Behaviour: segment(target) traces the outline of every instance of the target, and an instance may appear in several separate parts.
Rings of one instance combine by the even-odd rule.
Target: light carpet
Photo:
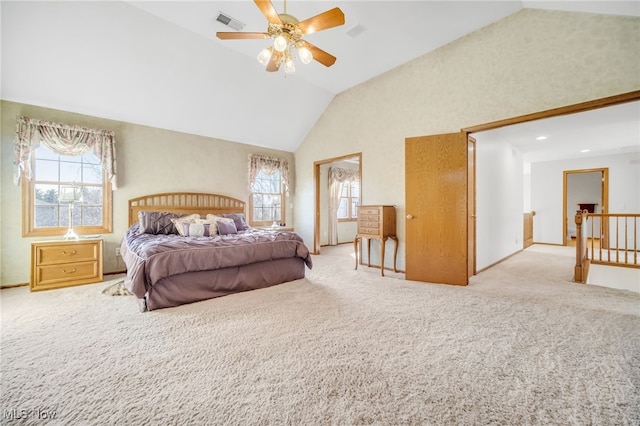
[[[393,272],[381,277],[378,269],[362,267],[355,272],[349,246],[341,246],[314,257],[314,268],[305,279],[268,288],[164,310],[141,313],[133,296],[111,297],[100,293],[115,282],[30,293],[26,287],[1,290],[1,424],[113,424],[350,425],[369,424],[486,425],[636,425],[640,424],[640,295],[627,291],[571,283],[572,258],[529,249],[472,278],[469,286],[461,287],[409,282]]]

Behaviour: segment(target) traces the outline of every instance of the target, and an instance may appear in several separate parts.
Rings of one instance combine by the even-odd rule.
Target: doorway
[[[640,100],[640,91],[635,91],[609,97],[539,112],[483,124],[462,129],[463,134],[468,135],[523,123],[531,122],[547,118],[574,114]],[[408,241],[411,234],[417,241],[426,241],[433,232],[443,232],[438,228],[421,228],[417,221],[415,225],[410,223],[415,216],[410,211],[410,197],[405,193],[405,200],[407,207],[406,236],[407,240],[406,259],[406,275],[408,279],[423,266],[421,262],[412,263],[409,258],[413,255],[418,259],[424,259],[420,252],[410,253],[413,249]],[[459,250],[455,257],[464,259],[464,265],[460,262],[461,269],[469,275],[473,274],[472,270],[480,267],[476,261],[475,268],[467,263],[471,254],[471,247],[459,245]],[[463,240],[467,244],[471,236],[469,232],[469,222],[456,229],[455,240],[459,242]],[[450,259],[438,252],[442,264],[437,264],[435,269],[442,270],[442,265]],[[464,283],[464,279],[456,280],[447,279],[447,284]],[[468,207],[469,198],[459,200],[462,206]],[[517,220],[522,227],[522,213],[518,212]],[[405,160],[410,157],[405,146]],[[405,164],[405,179],[408,173],[407,168]],[[405,191],[410,184],[405,181]],[[475,219],[475,212],[468,217]],[[412,228],[415,228],[416,233],[412,235]],[[477,257],[478,253],[474,253],[472,257]],[[460,255],[464,250],[465,256]],[[522,236],[522,230],[518,235]],[[517,239],[514,243],[520,243]],[[432,135],[435,137],[443,135]],[[420,281],[420,278],[413,278]],[[606,201],[602,204],[606,206]]]
[[[359,200],[362,201],[362,153],[355,153],[347,155],[325,159],[314,162],[314,178],[315,198],[314,221],[314,233],[313,254],[317,255],[320,254],[323,233],[325,232],[324,222],[328,222],[328,193],[322,189],[324,180],[322,171],[332,165],[338,165],[345,162],[357,168],[360,179],[360,187]]]
[[[608,168],[595,168],[593,169],[572,170],[564,171],[563,184],[563,245],[574,245],[576,236],[575,219],[576,211],[585,209],[592,213],[608,213]],[[605,236],[606,230],[600,226],[600,218],[594,218],[594,238],[600,238]]]

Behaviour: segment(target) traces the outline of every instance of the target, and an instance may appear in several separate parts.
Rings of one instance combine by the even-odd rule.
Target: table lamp
[[[68,228],[67,232],[63,237],[64,240],[78,240],[79,238],[73,229],[73,219],[72,214],[73,206],[74,202],[80,201],[82,197],[82,189],[79,187],[75,187],[72,186],[68,187],[62,187],[59,196],[59,202],[68,202],[69,206],[68,211],[69,211]]]

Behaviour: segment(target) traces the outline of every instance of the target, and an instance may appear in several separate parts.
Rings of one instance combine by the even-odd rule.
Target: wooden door
[[[469,223],[468,186],[469,149],[466,134],[460,133],[407,138],[405,142],[406,258],[406,278],[410,280],[438,283],[468,285],[468,228]]]
[[[468,183],[467,188],[468,221],[467,230],[467,242],[468,246],[467,253],[467,259],[468,265],[467,272],[469,278],[475,274],[475,263],[476,257],[475,253],[476,247],[475,233],[476,223],[475,178],[475,153],[476,141],[472,136],[467,136],[467,179]]]
[[[533,217],[535,214],[534,210],[531,212],[523,214],[523,249],[533,245]]]
[[[574,220],[574,213],[578,207],[568,205],[569,191],[570,193],[569,182],[569,175],[588,173],[598,173],[600,176],[600,186],[601,184],[599,205],[601,206],[601,213],[608,213],[608,168],[594,168],[590,169],[564,170],[563,174],[563,223],[563,245],[567,246],[567,241],[569,222]],[[609,243],[609,227],[607,221],[597,219],[596,223],[600,223],[598,227],[600,234],[599,238],[603,248],[607,248]],[[568,212],[572,212],[570,216]]]

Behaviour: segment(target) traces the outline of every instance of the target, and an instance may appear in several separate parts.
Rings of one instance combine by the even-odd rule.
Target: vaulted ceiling
[[[302,20],[334,7],[340,7],[346,16],[345,25],[309,35],[306,39],[337,57],[336,64],[328,68],[314,61],[306,66],[298,62],[296,74],[268,73],[256,60],[257,53],[269,44],[268,40],[219,40],[215,36],[216,31],[234,31],[215,19],[221,11],[244,24],[243,31],[266,31],[266,21],[253,1],[110,1],[106,2],[4,1],[0,2],[2,45],[1,98],[8,100],[288,151],[294,151],[337,94],[524,8],[540,8],[639,16],[640,8],[638,1],[355,1],[287,1],[287,12]],[[275,0],[273,4],[279,13],[284,11],[284,2]]]

